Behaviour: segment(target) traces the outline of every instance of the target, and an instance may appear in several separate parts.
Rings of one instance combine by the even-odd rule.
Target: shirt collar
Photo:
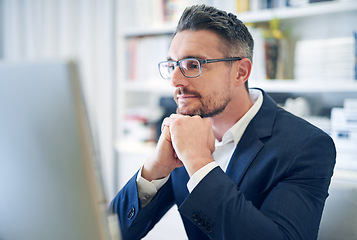
[[[216,141],[216,145],[223,145],[228,143],[232,141],[234,141],[234,145],[237,145],[241,138],[246,128],[250,122],[252,120],[259,110],[262,104],[263,100],[263,95],[261,91],[257,89],[250,89],[249,92],[249,96],[253,103],[253,106],[248,110],[244,116],[240,119],[224,134],[221,142]]]

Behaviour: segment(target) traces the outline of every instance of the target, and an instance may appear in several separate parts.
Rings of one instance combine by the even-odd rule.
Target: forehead
[[[177,33],[173,39],[171,43],[168,55],[168,58],[174,60],[178,60],[189,57],[208,58],[215,58],[224,57],[222,52],[221,52],[219,47],[221,43],[219,36],[215,33],[211,31],[207,30],[192,31],[190,30],[186,30]]]

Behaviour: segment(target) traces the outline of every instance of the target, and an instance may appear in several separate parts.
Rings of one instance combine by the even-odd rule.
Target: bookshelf
[[[341,13],[352,12],[357,10],[357,1],[338,1],[322,2],[310,4],[306,4],[302,6],[298,7],[283,7],[272,9],[268,9],[253,11],[239,13],[239,18],[244,22],[250,23],[251,22],[265,22],[270,20],[275,17],[283,20],[286,19],[294,19],[299,20],[300,18],[307,17],[337,13]]]

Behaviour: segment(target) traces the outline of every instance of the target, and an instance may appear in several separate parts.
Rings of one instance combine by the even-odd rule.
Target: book
[[[350,81],[355,79],[356,72],[355,68],[356,68],[355,38],[351,36],[352,37],[347,37],[324,39],[302,40],[297,42],[295,52],[295,78],[299,80],[305,80],[317,79],[323,81],[330,81],[338,79],[339,80]]]
[[[128,64],[126,77],[129,81],[134,82],[149,82],[162,80],[161,79],[158,68],[158,63],[167,59],[167,54],[171,40],[171,35],[159,35],[155,36],[135,37],[128,39],[127,47],[126,60]]]

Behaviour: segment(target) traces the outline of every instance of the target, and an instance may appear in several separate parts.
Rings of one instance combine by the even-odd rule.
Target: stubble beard
[[[198,115],[203,118],[206,118],[215,116],[219,114],[224,111],[231,99],[230,98],[229,94],[224,95],[219,98],[214,99],[215,96],[211,96],[209,97],[203,98],[199,92],[193,90],[191,91],[186,88],[177,88],[175,92],[174,99],[178,107],[177,108],[176,112],[179,114],[187,115],[191,116]],[[178,102],[177,95],[180,94],[187,94],[196,96],[199,101],[199,105],[198,107],[194,107],[190,109],[189,106],[186,106],[180,107]]]

